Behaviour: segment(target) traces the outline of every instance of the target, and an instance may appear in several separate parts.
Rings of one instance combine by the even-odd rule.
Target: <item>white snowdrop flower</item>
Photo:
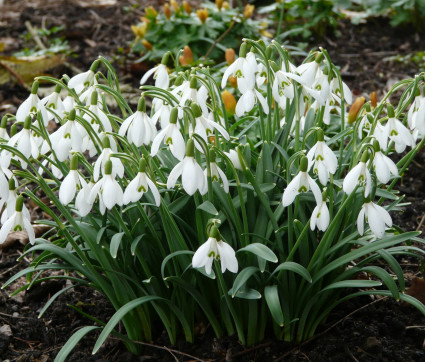
[[[139,147],[143,144],[148,145],[152,142],[155,137],[157,133],[156,129],[155,124],[151,119],[146,113],[146,109],[144,97],[141,97],[139,101],[138,107],[136,112],[129,116],[122,124],[119,130],[119,135],[123,137],[126,135],[129,142],[134,144],[135,146]]]
[[[372,125],[371,121],[373,121],[373,117],[371,115],[365,114],[361,119],[358,125],[357,132],[358,130],[358,137],[361,139],[365,138],[363,136],[364,133],[369,134]],[[371,118],[370,120],[368,119]]]
[[[175,185],[177,180],[181,175],[182,184],[183,188],[188,195],[192,195],[198,190],[202,195],[206,193],[208,189],[207,181],[204,173],[201,167],[196,161],[194,157],[194,143],[193,139],[189,139],[187,145],[186,151],[186,155],[183,160],[178,163],[172,170],[169,175],[167,182],[167,188],[172,189]]]
[[[284,207],[289,206],[293,202],[295,198],[298,194],[307,192],[311,189],[316,200],[316,203],[319,204],[322,199],[322,197],[320,189],[315,182],[309,175],[307,171],[308,169],[308,160],[306,156],[302,156],[300,163],[300,171],[292,180],[287,186],[283,194],[282,199],[282,203]]]
[[[341,80],[342,86],[342,93],[341,90],[340,84],[338,78],[333,78],[330,83],[330,89],[331,93],[336,100],[337,100],[340,105],[341,103],[341,95],[343,95],[346,104],[350,105],[353,101],[353,98],[352,93],[348,86],[342,81]]]
[[[275,100],[279,105],[280,109],[286,109],[286,99],[292,100],[294,97],[294,86],[291,80],[285,74],[282,70],[278,70],[275,74],[275,78],[273,82],[272,89],[272,93]]]
[[[59,190],[59,199],[63,205],[68,205],[74,198],[78,188],[82,188],[86,185],[86,181],[83,178],[78,171],[78,155],[73,155],[70,165],[70,170],[68,174],[64,179],[61,184]]]
[[[320,129],[317,134],[318,141],[310,150],[307,154],[307,158],[309,163],[309,168],[312,167],[315,174],[317,174],[322,185],[326,185],[329,180],[329,174],[334,174],[336,171],[338,165],[336,157],[332,150],[328,147],[324,141],[324,135],[323,130]]]
[[[71,111],[77,104],[73,96],[69,95],[67,95],[64,99],[62,103],[66,112],[71,112]]]
[[[142,158],[139,165],[139,171],[135,178],[130,182],[124,192],[123,199],[123,203],[126,205],[131,202],[136,202],[140,200],[143,194],[151,190],[153,196],[155,201],[156,206],[160,206],[160,195],[158,190],[155,184],[149,177],[146,173],[146,159]]]
[[[6,190],[6,194],[5,197],[0,199],[0,211],[3,206],[6,206],[1,216],[0,223],[4,224],[8,218],[10,218],[15,211],[16,201],[18,197],[16,190],[16,180],[12,176],[9,180]],[[22,213],[27,219],[31,218],[28,210],[24,204],[23,206]]]
[[[365,198],[370,194],[372,186],[372,182],[370,172],[366,164],[369,158],[368,151],[365,151],[362,156],[361,161],[351,170],[349,172],[346,176],[343,182],[343,189],[348,195],[354,190],[357,185],[365,185],[364,192]]]
[[[58,179],[62,179],[63,177],[62,171],[57,167],[55,165],[53,162],[50,162],[50,159],[46,158],[42,161],[42,165],[45,167],[50,167],[51,170],[54,177],[55,177]],[[43,174],[44,170],[43,167],[39,167],[38,172],[39,174]]]
[[[240,117],[244,114],[251,111],[255,105],[257,100],[259,101],[263,109],[264,113],[268,114],[269,108],[267,101],[264,97],[259,91],[255,89],[255,77],[243,77],[238,80],[238,87],[242,94],[237,103],[235,111],[238,117]]]
[[[40,111],[44,126],[47,126],[49,118],[45,106],[41,102],[37,94],[39,84],[38,81],[34,81],[32,87],[30,96],[20,105],[18,109],[16,114],[16,118],[17,122],[21,122],[24,123],[26,118],[31,115],[36,115],[38,111]]]
[[[105,173],[103,177],[98,181],[96,183],[91,190],[89,198],[89,203],[93,204],[97,196],[99,199],[100,207],[102,215],[104,212],[103,205],[110,210],[116,205],[123,206],[123,192],[119,184],[112,175],[113,164],[111,160],[107,160],[105,166]]]
[[[75,206],[77,210],[79,215],[83,217],[89,214],[93,206],[94,200],[91,203],[90,196],[91,190],[92,190],[95,184],[92,179],[90,182],[83,185],[76,198],[75,202]],[[103,207],[103,212],[101,213],[104,213],[105,209]],[[103,203],[102,204],[104,207]]]
[[[81,93],[78,97],[81,102],[87,106],[90,106],[92,97],[93,92],[97,93],[97,104],[100,108],[102,106],[101,97],[101,92],[99,88],[97,86],[98,82],[96,78],[94,78],[92,85],[88,87],[85,91]]]
[[[74,89],[78,95],[79,94],[86,88],[88,88],[93,84],[95,77],[95,72],[96,72],[100,62],[99,60],[95,60],[92,65],[88,71],[78,74],[72,77],[67,84],[70,89]]]
[[[178,115],[178,110],[175,106],[171,111],[169,124],[158,133],[154,139],[152,143],[151,150],[151,155],[154,156],[157,154],[162,141],[164,140],[164,143],[169,146],[171,152],[176,159],[182,160],[184,156],[185,152],[185,144],[184,139],[180,131],[179,123],[178,125],[177,121]]]
[[[311,87],[305,87],[302,89],[306,92],[313,98],[317,101],[320,106],[325,106],[330,96],[330,86],[328,81],[328,77],[326,75],[322,74],[315,79]]]
[[[67,121],[49,136],[51,147],[59,161],[64,162],[70,155],[71,151],[83,153],[88,148],[88,136],[84,127],[75,120],[76,111],[74,109],[69,113]],[[50,149],[50,144],[45,140],[41,148],[41,154],[46,154]]]
[[[161,63],[148,71],[144,74],[140,82],[141,85],[145,84],[148,78],[152,75],[155,80],[155,87],[157,87],[163,89],[168,89],[169,87],[169,76],[166,64],[167,64],[169,56],[169,52],[167,52],[163,57]]]
[[[101,170],[103,175],[105,175],[105,169],[106,165],[109,160],[113,163],[112,173],[112,177],[115,177],[117,174],[121,179],[124,174],[124,167],[122,163],[120,158],[115,157],[111,157],[113,151],[111,148],[110,140],[108,137],[104,137],[102,141],[103,145],[103,149],[101,153],[95,163],[93,171],[93,177],[94,181],[98,181]]]
[[[42,99],[41,102],[46,108],[47,112],[47,121],[54,120],[57,124],[64,116],[65,108],[59,93],[60,93],[62,87],[60,85],[56,85],[54,92],[47,96]]]
[[[413,130],[417,129],[421,137],[425,134],[425,97],[421,94],[419,90],[417,90],[417,94],[408,112],[407,122],[410,129]]]
[[[171,93],[176,96],[181,98],[179,102],[180,107],[184,107],[187,101],[191,101],[197,103],[201,107],[203,114],[208,114],[207,100],[208,96],[208,92],[207,88],[203,85],[197,90],[197,80],[194,76],[189,81],[185,81],[179,86],[174,89]],[[180,119],[183,114],[179,114]]]
[[[371,202],[369,198],[367,198],[361,209],[357,219],[357,226],[359,234],[362,235],[364,234],[364,223],[365,219],[373,233],[377,238],[382,238],[385,233],[386,226],[392,227],[392,220],[387,210],[380,206]]]
[[[98,92],[93,92],[91,96],[91,103],[88,109],[91,113],[85,113],[83,117],[86,120],[90,123],[93,129],[96,133],[100,133],[100,125],[102,126],[102,130],[106,132],[112,132],[112,128],[111,123],[108,117],[104,111],[99,107],[98,102]],[[92,117],[92,112],[96,117]]]
[[[36,141],[30,129],[31,125],[31,117],[27,116],[24,123],[24,128],[19,132],[12,136],[8,142],[8,146],[14,147],[23,154],[26,158],[30,158],[31,156],[36,159],[39,155],[39,149],[37,145]],[[12,158],[19,160],[22,168],[26,168],[27,164],[17,156]]]
[[[192,268],[198,268],[205,267],[206,274],[211,274],[212,266],[214,260],[220,260],[222,274],[227,270],[233,273],[237,273],[238,269],[238,262],[236,258],[234,249],[228,244],[222,241],[218,228],[215,225],[211,227],[208,240],[197,249],[192,259]]]
[[[3,117],[0,124],[0,143],[3,139],[3,141],[7,141],[10,139],[9,135],[7,131],[7,126],[8,118],[7,116],[3,116]]]
[[[388,136],[390,140],[394,142],[394,146],[397,152],[399,153],[403,152],[406,148],[406,146],[415,147],[415,141],[413,136],[410,132],[407,127],[403,125],[401,121],[398,120],[394,117],[390,117],[387,122],[386,126]]]
[[[235,150],[232,149],[228,151],[230,152],[224,152],[224,153],[230,160],[235,168],[236,169],[242,171],[244,171],[243,170],[238,154]]]
[[[227,132],[225,128],[218,123],[204,116],[201,109],[197,103],[192,103],[191,107],[195,117],[195,129],[192,131],[202,137],[207,144],[208,142],[208,136],[214,135],[215,128],[226,140],[230,139],[229,133]]]
[[[295,69],[295,72],[298,73],[301,78],[302,81],[300,83],[307,86],[307,87],[311,87],[313,84],[315,80],[317,75],[321,73],[321,71],[319,65],[323,59],[324,56],[323,53],[318,53],[314,61],[302,64]]]
[[[230,75],[238,78],[238,87],[240,91],[240,79],[245,79],[249,84],[253,83],[255,86],[255,77],[257,70],[257,62],[254,53],[250,52],[247,55],[247,50],[248,46],[245,42],[240,46],[239,58],[234,61],[226,70],[222,78],[221,87],[224,88]]]
[[[155,126],[156,125],[158,121],[162,129],[164,129],[167,125],[168,127],[171,111],[173,107],[169,104],[164,102],[162,99],[156,98],[152,101],[153,110],[154,108],[154,113],[152,116],[152,122]]]
[[[316,205],[316,206],[313,211],[310,222],[310,226],[311,230],[314,230],[317,225],[317,229],[324,232],[328,228],[330,221],[330,216],[328,208],[326,202],[326,195],[322,195],[322,201]]]
[[[378,180],[383,184],[387,184],[390,179],[391,174],[398,177],[398,169],[395,163],[391,159],[381,152],[379,144],[375,139],[374,143],[375,155],[372,163]]]
[[[221,178],[223,185],[223,187],[226,193],[230,192],[229,191],[229,183],[227,178],[225,174],[217,164],[216,161],[216,154],[214,150],[209,151],[210,161],[210,165],[211,177],[212,181],[216,181],[217,183]],[[207,170],[204,170],[204,173],[206,177],[207,175]]]
[[[8,194],[7,192],[8,188],[8,180],[12,178],[13,174],[9,169],[11,157],[12,156],[10,152],[0,152],[0,199],[6,199]],[[1,204],[0,206],[0,211],[1,209]]]
[[[27,231],[30,243],[33,244],[35,243],[35,234],[29,218],[27,218],[23,212],[23,197],[19,196],[16,201],[15,207],[15,211],[6,221],[3,225],[0,230],[0,244],[3,244],[7,237],[10,231],[23,231],[23,230]]]
[[[379,143],[382,150],[386,151],[388,147],[388,138],[389,134],[388,133],[389,129],[385,126],[378,122],[375,127],[374,131],[373,132],[373,136]]]

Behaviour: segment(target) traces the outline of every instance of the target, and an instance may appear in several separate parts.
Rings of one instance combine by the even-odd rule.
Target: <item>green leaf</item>
[[[110,247],[110,251],[111,255],[114,259],[117,257],[117,253],[122,239],[125,233],[123,232],[113,235],[111,240]]]
[[[258,271],[259,271],[259,268],[251,266],[243,269],[237,276],[234,282],[231,295],[232,295],[232,299],[236,295],[237,291],[243,287],[251,276]]]
[[[194,253],[193,251],[187,250],[182,250],[172,253],[164,258],[161,264],[161,275],[163,279],[165,278],[164,274],[165,270],[165,267],[168,261],[176,256],[181,255],[193,255]]]
[[[205,202],[198,206],[197,208],[206,212],[210,214],[215,216],[218,215],[218,212],[214,206],[210,201],[205,201]]]
[[[257,290],[250,288],[242,288],[235,293],[234,294],[233,288],[229,290],[228,294],[232,296],[232,298],[235,297],[243,299],[250,299],[248,300],[256,299],[260,299],[261,297],[261,292],[260,294]]]
[[[58,297],[65,292],[70,289],[75,287],[77,285],[71,285],[67,287],[60,290],[53,295],[47,302],[41,310],[38,316],[38,318],[41,318],[50,305],[55,301],[57,297]]]
[[[278,288],[276,284],[272,286],[266,286],[264,290],[264,295],[269,309],[274,320],[279,326],[283,327],[284,323],[284,319],[281,305],[278,292]]]
[[[394,280],[389,273],[382,268],[375,266],[367,266],[361,269],[364,271],[373,274],[382,280],[383,282],[388,288],[391,292],[394,298],[398,301],[400,298],[400,294],[396,284]]]
[[[126,314],[135,308],[142,304],[153,301],[165,300],[157,296],[145,296],[140,298],[135,299],[127,303],[119,309],[117,311],[111,318],[104,328],[97,340],[92,352],[93,355],[98,351],[115,327]]]
[[[269,248],[265,245],[260,243],[254,243],[238,250],[238,252],[245,251],[251,252],[252,253],[259,257],[271,262],[275,263],[279,260],[278,259],[275,253]]]
[[[54,361],[57,362],[65,362],[66,359],[69,354],[79,341],[87,334],[92,331],[96,329],[100,329],[102,327],[92,326],[87,326],[83,327],[77,331],[72,335],[61,349],[56,357]]]
[[[289,262],[284,262],[279,265],[273,272],[271,275],[272,276],[276,273],[285,270],[292,271],[298,274],[303,277],[306,281],[310,283],[312,282],[312,278],[310,274],[306,268],[299,264],[291,261],[287,261]]]
[[[381,282],[372,280],[342,280],[344,281],[340,281],[333,283],[322,289],[322,292],[328,290],[339,288],[371,288],[379,286],[383,285],[382,284]]]

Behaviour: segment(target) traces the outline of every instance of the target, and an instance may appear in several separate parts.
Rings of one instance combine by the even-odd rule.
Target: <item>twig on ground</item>
[[[43,43],[37,33],[35,29],[29,21],[25,21],[25,25],[28,31],[31,35],[36,44],[38,45],[40,49],[47,49],[47,48]]]

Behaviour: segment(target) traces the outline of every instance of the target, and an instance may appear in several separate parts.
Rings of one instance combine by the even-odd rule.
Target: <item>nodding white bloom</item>
[[[42,99],[41,102],[46,108],[47,112],[47,120],[54,120],[57,124],[64,116],[65,107],[64,106],[61,98],[59,94],[62,87],[58,84],[55,88],[54,92],[47,96]]]
[[[99,88],[97,86],[98,82],[95,77],[92,84],[85,91],[81,93],[78,97],[81,102],[87,106],[90,106],[93,93],[96,92],[97,94],[97,105],[100,107],[102,105],[101,98],[101,92]]]
[[[35,244],[35,233],[30,221],[23,212],[23,197],[19,196],[16,201],[15,206],[15,212],[11,215],[3,225],[0,230],[0,244],[3,244],[7,237],[10,231],[21,231],[26,230],[31,244]]]
[[[232,149],[228,151],[230,152],[224,152],[225,155],[229,158],[233,165],[237,170],[243,171],[243,170],[238,154],[235,150]]]
[[[170,118],[171,111],[173,107],[169,104],[164,102],[162,99],[156,98],[152,101],[153,108],[155,113],[153,115],[151,119],[153,124],[156,125],[159,120],[160,125],[162,129],[168,126]]]
[[[196,161],[194,157],[194,143],[193,139],[189,139],[187,145],[186,151],[186,155],[183,160],[178,163],[172,170],[169,175],[167,183],[167,188],[172,189],[175,185],[177,180],[181,175],[183,189],[185,190],[187,194],[192,195],[198,190],[202,195],[206,193],[208,189],[207,181],[204,173],[201,167]]]
[[[257,62],[254,53],[250,52],[247,55],[247,50],[248,46],[245,42],[240,46],[239,58],[234,61],[226,70],[222,78],[221,87],[224,88],[230,75],[232,75],[238,79],[238,87],[241,92],[240,83],[240,79],[245,79],[250,84],[255,84],[255,77],[257,70]]]
[[[128,117],[122,124],[119,130],[119,135],[123,137],[126,135],[129,142],[134,144],[135,146],[140,147],[142,144],[147,145],[151,143],[155,137],[157,133],[156,129],[155,124],[151,119],[146,113],[146,110],[144,97],[141,97],[139,101],[138,107],[137,111]]]
[[[49,118],[45,107],[42,103],[37,94],[39,84],[38,81],[34,81],[32,87],[30,96],[20,105],[18,109],[16,114],[16,118],[17,122],[21,122],[24,123],[27,117],[31,115],[36,115],[40,110],[44,125],[47,126]]]
[[[0,200],[3,199],[3,200],[7,198],[8,192],[7,194],[8,186],[8,179],[11,179],[13,175],[9,168],[11,157],[11,153],[7,152],[0,152]],[[0,211],[2,205],[0,203]]]
[[[328,81],[328,77],[326,75],[322,74],[315,79],[311,87],[304,86],[303,91],[313,97],[320,106],[325,106],[330,96],[330,85]]]
[[[74,108],[69,114],[65,123],[49,136],[51,147],[59,161],[63,162],[69,157],[71,151],[83,153],[88,148],[88,136],[84,127],[74,119],[76,112]],[[45,140],[41,148],[41,154],[46,154],[50,149],[50,144]]]
[[[388,157],[381,152],[379,144],[375,139],[374,143],[375,155],[374,154],[373,165],[377,178],[381,183],[386,184],[390,179],[391,174],[398,177],[398,171],[397,167],[393,161]]]
[[[101,123],[104,132],[112,132],[112,128],[111,123],[108,117],[104,111],[99,107],[98,102],[98,92],[93,92],[91,96],[91,103],[88,109],[91,113],[86,113],[84,114],[83,118],[89,122],[96,133],[100,133],[99,127]],[[91,114],[92,112],[96,117],[91,116]]]
[[[323,58],[323,53],[318,53],[315,60],[311,62],[305,63],[302,64],[295,69],[295,72],[298,73],[302,81],[300,83],[308,87],[311,87],[315,81],[318,74],[321,75],[321,71],[319,65]]]
[[[343,189],[348,195],[354,190],[357,185],[365,185],[364,192],[365,198],[370,194],[372,186],[372,182],[370,172],[366,164],[369,158],[368,151],[365,151],[362,156],[361,161],[351,170],[349,172],[346,176],[343,182]]]
[[[210,165],[211,177],[212,181],[217,181],[218,183],[219,179],[221,179],[223,183],[223,187],[226,193],[230,192],[229,191],[229,183],[227,178],[225,174],[217,164],[216,161],[216,155],[214,150],[211,150],[209,154],[210,158]],[[207,170],[204,171],[205,176],[207,176]]]
[[[113,166],[112,171],[112,177],[115,177],[117,174],[121,179],[124,174],[124,167],[120,159],[116,157],[111,157],[112,151],[109,137],[104,137],[102,142],[103,144],[103,149],[101,153],[95,163],[93,171],[93,177],[94,181],[98,181],[101,170],[103,175],[105,175],[105,169],[106,165],[109,160],[111,161]]]
[[[99,198],[100,208],[101,213],[103,214],[105,210],[104,207],[110,210],[116,205],[123,206],[123,192],[119,184],[112,175],[113,164],[111,160],[107,160],[105,166],[105,173],[103,177],[98,181],[96,183],[91,190],[89,198],[89,203],[93,204],[97,196]]]
[[[321,202],[322,198],[320,189],[315,182],[309,175],[307,171],[308,167],[308,161],[307,157],[303,156],[300,162],[300,171],[292,180],[288,185],[285,190],[282,197],[282,203],[284,207],[290,205],[298,194],[307,192],[311,189],[318,205]]]
[[[71,112],[71,111],[77,104],[73,96],[69,95],[67,95],[64,99],[62,103],[63,103],[64,109],[67,112]]]
[[[184,139],[180,131],[179,123],[177,123],[178,111],[177,107],[174,107],[171,111],[169,124],[158,133],[154,139],[151,148],[151,155],[154,156],[158,153],[159,147],[162,141],[169,146],[171,152],[176,159],[182,160],[184,156],[185,152],[185,144]]]
[[[278,102],[280,108],[285,109],[286,107],[286,100],[288,99],[292,100],[294,97],[294,85],[290,79],[282,70],[278,70],[275,74],[275,78],[272,87],[272,93],[274,98],[276,102]]]
[[[201,108],[204,114],[208,114],[207,100],[208,96],[208,91],[204,84],[197,90],[197,80],[194,76],[189,81],[185,81],[179,86],[174,89],[171,93],[175,95],[180,98],[179,106],[184,107],[187,100],[192,101],[198,104]]]
[[[31,125],[31,117],[27,116],[24,123],[24,128],[19,132],[10,138],[7,144],[12,147],[14,147],[23,154],[26,158],[30,158],[31,156],[36,159],[39,155],[39,149],[37,145],[36,141],[30,129]],[[27,164],[17,156],[13,156],[13,158],[19,160],[22,168],[26,168]]]
[[[324,135],[322,129],[318,133],[318,139],[317,143],[313,146],[307,154],[309,165],[313,167],[313,172],[318,175],[320,182],[325,186],[328,182],[329,178],[329,174],[334,174],[336,171],[338,163],[335,155],[332,150],[328,147],[324,141]]]
[[[403,125],[401,121],[398,120],[394,117],[390,117],[387,122],[386,127],[387,131],[386,132],[390,140],[394,142],[394,146],[397,152],[400,153],[404,151],[406,146],[415,147],[415,141],[413,136],[410,132],[407,127]]]
[[[337,100],[340,105],[341,101],[341,95],[343,95],[345,103],[350,105],[351,103],[352,105],[353,98],[352,93],[348,86],[343,82],[341,80],[342,86],[342,93],[340,88],[339,79],[337,78],[333,78],[330,83],[330,87],[331,93],[336,100]]]
[[[369,114],[365,114],[360,121],[358,125],[358,137],[361,139],[363,139],[363,133],[369,134],[370,129],[372,124],[371,121],[373,121],[373,119],[372,117],[370,121],[368,115]],[[380,125],[378,122],[377,126]]]
[[[230,139],[229,133],[227,132],[225,128],[218,123],[204,116],[201,109],[197,103],[192,103],[191,107],[193,111],[195,118],[195,129],[192,131],[202,137],[207,144],[208,142],[207,136],[214,135],[215,128],[226,140]]]
[[[408,121],[408,125],[411,130],[417,130],[419,137],[423,137],[425,134],[425,97],[421,95],[418,90],[418,95],[416,95],[415,99],[409,110],[407,119]]]
[[[68,174],[64,179],[61,184],[59,190],[59,199],[63,205],[69,204],[74,198],[78,188],[82,188],[87,184],[83,177],[79,174],[78,170],[78,156],[74,154],[71,160],[70,170]]]
[[[155,79],[155,87],[157,87],[163,89],[168,89],[169,87],[169,76],[168,71],[166,65],[168,61],[169,56],[169,52],[167,52],[163,57],[161,63],[148,71],[144,74],[140,82],[141,85],[145,84],[148,78],[153,74],[153,78]]]
[[[125,205],[131,202],[135,202],[139,201],[142,196],[150,189],[154,198],[156,206],[160,206],[160,195],[158,190],[154,182],[150,179],[146,173],[146,159],[142,158],[139,165],[139,171],[135,178],[129,183],[124,193],[123,198],[123,202]]]
[[[95,72],[96,72],[100,62],[99,60],[95,60],[89,70],[85,72],[76,75],[71,78],[68,83],[68,87],[75,90],[77,94],[79,94],[85,89],[83,88],[88,88],[93,85],[93,84],[95,80]]]
[[[388,128],[380,123],[381,122],[378,122],[375,127],[373,134],[373,136],[379,143],[382,150],[386,151],[388,147]]]
[[[209,233],[209,237],[207,241],[199,247],[193,256],[192,261],[192,267],[196,268],[205,267],[206,274],[211,274],[212,266],[214,260],[220,260],[222,274],[227,270],[236,274],[238,270],[238,262],[236,258],[234,249],[228,244],[222,241],[218,229],[214,224]]]
[[[89,214],[93,206],[94,200],[94,198],[92,202],[90,199],[90,194],[95,184],[92,179],[90,182],[83,185],[76,198],[75,202],[75,206],[77,210],[79,215],[83,217]],[[103,209],[102,213],[104,213],[105,209],[103,204],[102,202]]]
[[[330,221],[330,216],[328,208],[326,202],[326,195],[323,195],[323,198],[321,202],[317,204],[313,211],[310,222],[310,226],[311,230],[314,230],[317,225],[317,229],[324,232],[328,228]]]
[[[367,198],[361,209],[357,219],[357,226],[359,234],[363,236],[364,230],[364,223],[365,219],[373,233],[377,238],[381,238],[384,236],[386,225],[389,227],[392,227],[392,221],[391,217],[387,211],[382,207],[372,202]]]

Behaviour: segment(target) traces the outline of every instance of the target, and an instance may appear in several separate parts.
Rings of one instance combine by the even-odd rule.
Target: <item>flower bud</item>
[[[150,6],[145,9],[145,11],[146,17],[150,19],[155,19],[157,17],[158,13],[154,7]]]
[[[222,98],[227,112],[233,115],[235,112],[236,105],[237,103],[235,98],[232,93],[231,94],[228,90],[224,90],[222,93]]]
[[[215,3],[219,11],[222,9],[223,5],[223,0],[215,0]]]
[[[131,30],[132,28],[133,33],[136,37],[137,38],[144,38],[144,37],[146,33],[147,27],[147,22],[146,24],[145,22],[138,26],[134,25],[131,25]]]
[[[145,39],[142,39],[141,44],[142,42],[142,45],[147,49],[145,50],[152,51],[153,47],[153,46],[150,42]]]
[[[192,7],[191,6],[187,1],[184,1],[182,2],[183,8],[188,15],[190,15],[192,11]]]
[[[233,48],[227,48],[225,51],[225,59],[227,63],[227,65],[231,65],[235,60],[235,52]]]
[[[192,64],[194,60],[193,55],[191,48],[187,45],[185,46],[184,46],[182,55],[179,58],[179,63],[183,66],[187,66]]]
[[[358,97],[352,105],[349,111],[348,118],[348,123],[351,124],[355,121],[359,112],[361,108],[365,102],[365,98],[363,97]]]
[[[255,6],[251,4],[247,4],[244,9],[244,17],[247,19],[251,18],[253,14],[255,7]]]
[[[208,15],[208,10],[206,9],[199,9],[195,12],[197,12],[197,15],[200,20],[204,25],[207,19],[209,14]]]
[[[8,118],[7,116],[3,116],[1,121],[0,128],[5,129],[6,129],[7,125]]]
[[[172,14],[171,11],[170,7],[168,3],[166,3],[165,5],[164,3],[163,10],[164,14],[168,20],[169,19],[170,19]]]
[[[237,78],[233,76],[229,76],[228,81],[231,87],[235,89],[237,88]]]
[[[374,108],[376,108],[377,104],[377,95],[375,91],[373,91],[370,95],[371,106]]]
[[[176,0],[170,0],[170,4],[174,11],[177,12],[179,10],[179,6]]]

